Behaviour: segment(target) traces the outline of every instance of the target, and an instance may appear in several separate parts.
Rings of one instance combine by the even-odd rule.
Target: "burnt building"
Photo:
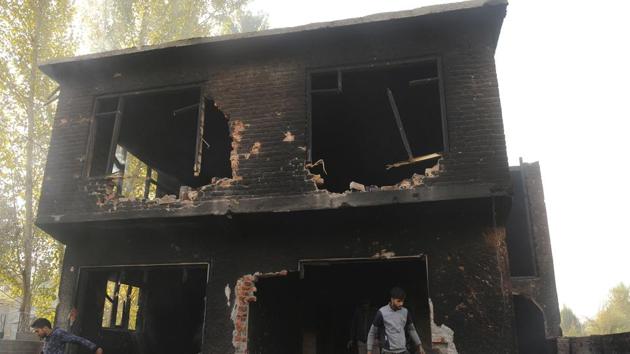
[[[375,307],[386,303],[391,286],[403,287],[426,349],[466,353],[510,353],[518,351],[513,284],[529,280],[511,278],[505,232],[511,203],[511,177],[507,159],[494,59],[494,53],[507,4],[504,0],[478,0],[285,29],[190,40],[51,61],[40,68],[61,85],[37,221],[38,225],[66,245],[56,323],[102,344],[108,353],[305,353],[345,353],[354,307],[367,300]]]

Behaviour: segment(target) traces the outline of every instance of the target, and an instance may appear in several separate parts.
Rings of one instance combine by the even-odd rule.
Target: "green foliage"
[[[585,324],[586,332],[591,335],[598,334],[609,334],[626,332],[630,332],[630,286],[620,283],[609,291],[608,299],[593,319],[587,320]]]
[[[156,44],[187,38],[200,37],[219,34],[260,30],[267,27],[266,16],[259,14],[255,15],[244,8],[250,0],[130,0],[87,0],[82,10],[82,25],[90,43],[90,51],[110,50]]]
[[[71,55],[74,51],[72,35],[69,29],[73,14],[72,2],[68,0],[0,0],[0,128],[0,281],[4,286],[4,291],[13,298],[25,299],[25,289],[34,296],[32,302],[36,315],[52,317],[59,276],[58,267],[63,248],[41,230],[25,227],[34,223],[27,209],[31,206],[36,210],[55,108],[55,104],[45,104],[57,85],[37,71],[37,64],[45,59]],[[32,252],[26,252],[26,239],[31,239]],[[28,149],[32,149],[32,159],[27,158]],[[30,311],[31,305],[27,300],[26,312]],[[25,276],[26,268],[30,269],[29,276]],[[24,230],[34,230],[31,234]],[[29,129],[29,121],[33,122]]]
[[[582,324],[580,321],[571,309],[564,304],[562,310],[560,311],[561,323],[561,327],[563,332],[563,336],[572,337],[577,337],[585,335]]]

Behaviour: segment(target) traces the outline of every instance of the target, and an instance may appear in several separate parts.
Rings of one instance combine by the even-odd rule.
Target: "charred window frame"
[[[138,171],[145,176],[138,176],[136,197],[148,198],[157,194],[177,194],[180,186],[189,186],[196,187],[210,183],[212,177],[231,177],[229,158],[230,142],[222,140],[229,140],[229,131],[225,117],[212,100],[206,97],[203,88],[200,84],[190,85],[100,96],[95,98],[92,123],[89,132],[87,159],[84,170],[84,176],[91,178],[103,178],[117,173],[124,175],[129,157],[144,165]],[[160,168],[165,162],[157,163],[160,158],[157,152],[145,154],[152,155],[150,159],[141,158],[135,152],[129,156],[130,149],[120,142],[125,139],[128,146],[135,139],[120,131],[133,125],[141,140],[146,143],[148,139],[142,136],[158,130],[161,134],[156,134],[155,139],[163,139],[166,135],[183,134],[179,132],[173,132],[174,121],[183,122],[181,129],[187,139],[179,139],[173,151],[186,151],[186,155],[176,156],[169,156],[171,162],[181,160],[176,168],[172,166],[168,169]],[[217,134],[222,134],[221,141],[214,145],[215,151],[203,152],[211,146],[208,141]],[[114,177],[119,194],[124,190],[123,177],[118,178]],[[135,150],[151,151],[139,142]],[[147,133],[137,128],[141,125],[147,127]],[[163,127],[165,121],[172,129]],[[160,107],[159,117],[154,117]],[[219,162],[219,153],[223,160]],[[190,145],[194,140],[194,148]],[[155,104],[150,101],[153,97]]]
[[[125,271],[119,271],[112,274],[112,277],[106,282],[105,297],[101,327],[107,329],[113,329],[133,331],[137,330],[141,310],[140,306],[141,288],[125,282]]]
[[[433,66],[435,75],[428,77],[408,77],[407,82],[408,87],[423,87],[423,85],[432,85],[435,89],[436,100],[435,104],[439,106],[439,127],[441,131],[441,145],[439,151],[431,151],[438,153],[447,153],[449,150],[448,125],[447,121],[441,58],[436,56],[396,61],[333,67],[306,69],[307,128],[307,164],[312,165],[321,158],[314,153],[316,142],[314,137],[316,113],[314,113],[315,100],[322,97],[342,96],[348,92],[346,82],[350,76],[379,70],[384,71],[417,65]],[[414,142],[413,137],[407,138],[406,134],[413,133],[413,129],[404,129],[398,110],[396,92],[392,94],[392,90],[388,86],[387,90],[383,90],[381,99],[385,99],[389,110],[387,119],[397,126],[397,144],[404,148],[405,153],[404,160],[413,161],[422,161],[425,157],[429,158],[429,154],[422,156],[412,154]],[[365,124],[371,124],[366,119]],[[439,155],[431,154],[433,158]],[[436,162],[431,160],[432,166]]]
[[[134,264],[116,264],[101,266],[82,266],[78,267],[71,298],[72,307],[77,310],[78,320],[72,325],[75,333],[91,340],[99,339],[103,345],[114,347],[124,345],[129,332],[134,332],[138,334],[146,333],[149,329],[147,324],[149,312],[163,314],[160,306],[151,305],[151,297],[158,293],[162,296],[170,296],[168,291],[156,291],[151,289],[151,283],[157,281],[164,283],[163,275],[154,276],[154,272],[177,272],[182,283],[172,283],[172,286],[183,286],[184,280],[193,279],[192,284],[197,284],[200,290],[197,309],[198,321],[201,326],[200,333],[204,334],[206,326],[207,298],[208,294],[207,289],[210,284],[213,266],[213,262],[202,262],[162,263]],[[109,280],[137,287],[139,291],[138,311],[136,315],[135,328],[131,330],[122,326],[122,320],[120,327],[108,327],[103,324],[104,306],[103,300],[107,290],[104,286]],[[206,339],[205,335],[200,335],[198,345],[202,348]],[[173,328],[181,334],[186,328]],[[179,346],[182,341],[176,341]],[[172,337],[166,340],[173,341]],[[131,325],[130,319],[127,326]]]

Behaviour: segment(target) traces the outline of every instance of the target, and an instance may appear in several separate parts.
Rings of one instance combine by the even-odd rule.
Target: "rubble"
[[[389,251],[386,249],[382,249],[376,253],[372,256],[372,258],[387,259],[391,258],[396,256],[395,252],[391,251]]]
[[[367,191],[366,190],[365,186],[362,184],[352,181],[349,186],[350,190],[355,190],[363,192]]]
[[[259,142],[255,142],[251,148],[250,150],[250,154],[252,155],[256,155],[260,153],[261,145],[261,143]]]
[[[458,354],[454,341],[454,331],[450,328],[443,324],[439,326],[435,323],[434,318],[434,310],[432,301],[429,298],[430,319],[431,327],[432,347],[433,353],[442,354]]]
[[[289,131],[288,131],[284,133],[285,136],[283,140],[281,141],[286,142],[293,142],[295,140],[295,136]]]

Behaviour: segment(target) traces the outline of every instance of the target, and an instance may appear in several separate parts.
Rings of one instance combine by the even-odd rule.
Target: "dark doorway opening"
[[[78,318],[70,330],[93,341],[103,347],[106,353],[115,354],[165,354],[169,353],[196,354],[201,351],[205,310],[205,301],[208,271],[207,265],[188,265],[184,266],[154,266],[97,268],[81,268],[77,302]],[[74,353],[87,353],[84,349],[76,348]]]
[[[300,274],[294,273],[285,278],[260,279],[257,285],[257,302],[250,304],[250,316],[249,347],[251,353],[262,354],[341,354],[356,353],[356,345],[348,350],[347,345],[351,337],[353,318],[368,318],[389,301],[389,290],[395,286],[401,286],[407,293],[407,299],[404,305],[413,313],[415,325],[424,343],[430,343],[430,321],[426,257],[397,257],[390,259],[307,260],[300,263]],[[355,328],[369,327],[372,318],[364,324],[358,323]]]
[[[544,315],[538,306],[528,298],[516,294],[513,298],[516,324],[518,348],[520,354],[539,354],[550,353],[547,343],[546,336]]]
[[[435,159],[388,169],[388,165],[435,153],[446,151],[446,136],[441,94],[438,64],[436,60],[426,60],[418,62],[362,68],[311,72],[310,77],[311,129],[311,161],[324,160],[327,172],[322,187],[332,192],[342,192],[348,190],[350,182],[354,181],[366,185],[393,185],[417,173],[423,175],[426,168],[435,165]]]

